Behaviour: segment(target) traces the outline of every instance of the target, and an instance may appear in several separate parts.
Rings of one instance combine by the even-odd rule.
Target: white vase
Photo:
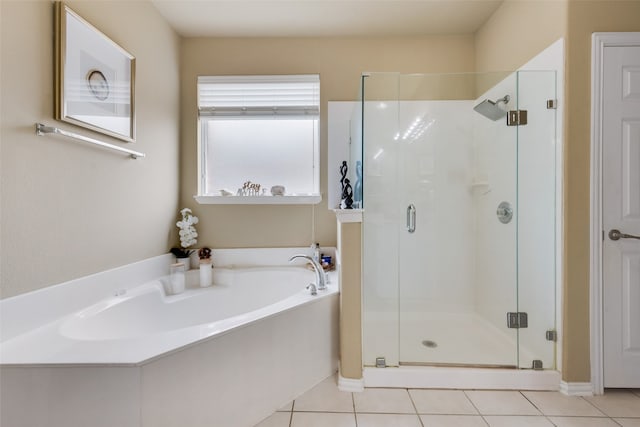
[[[211,260],[201,260],[199,265],[200,283],[200,287],[207,287],[212,285],[212,277],[213,265]]]
[[[184,291],[185,287],[185,271],[184,267],[182,263],[176,263],[171,265],[170,272],[170,285],[172,294],[178,294]]]
[[[191,269],[191,261],[190,257],[182,258],[180,258],[176,257],[176,263],[182,263],[184,266],[184,270],[187,271]]]

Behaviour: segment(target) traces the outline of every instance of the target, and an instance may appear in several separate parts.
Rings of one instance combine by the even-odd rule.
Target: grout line
[[[293,417],[293,413],[295,405],[295,398],[292,402],[290,414],[289,425],[289,427],[292,427]]]
[[[540,408],[525,395],[522,390],[517,391],[537,410],[543,415],[546,417],[547,416],[541,408]],[[552,424],[556,425],[553,423],[552,423]],[[549,421],[551,422],[550,419]]]
[[[355,404],[355,400],[354,393],[353,392],[349,393],[351,394],[352,406],[354,415],[356,412]]]
[[[540,408],[525,395],[521,389],[519,392],[534,408],[535,408],[548,420],[552,425],[557,426],[549,417],[551,415],[548,415]]]
[[[354,392],[351,392],[351,398],[352,402],[353,414],[355,422],[355,426],[358,427],[358,423],[357,414],[355,406],[355,401]]]
[[[523,397],[538,411],[541,415],[545,417],[547,421],[548,421],[555,426],[557,424],[550,420],[548,415],[544,413],[545,412],[534,403],[524,394],[522,390],[518,390],[518,393]]]
[[[362,414],[377,415],[377,414],[384,415],[421,415],[417,413],[397,412],[376,412],[364,411],[360,411],[356,413],[358,414]],[[424,415],[479,415],[477,414],[446,414],[428,413],[424,413]]]
[[[471,404],[473,407],[477,412],[477,414],[482,416],[485,415],[481,413],[478,408],[473,401],[467,394],[466,392],[469,391],[475,391],[473,390],[460,390],[464,393],[463,394]],[[487,423],[485,419],[485,423]],[[483,419],[484,421],[484,416]]]
[[[612,418],[604,411],[604,410],[600,408],[588,399],[586,399],[582,396],[578,396],[579,398],[583,400],[589,404],[606,417]]]
[[[610,420],[619,426],[623,425],[619,423],[616,420],[611,417],[606,416],[602,417],[592,416],[570,415],[572,416],[560,415],[545,415],[545,419],[546,417],[550,423],[557,427],[557,424],[549,417],[560,418],[586,418],[591,419],[606,420]]]
[[[414,400],[413,399],[411,394],[409,391],[409,389],[405,389],[408,395],[414,409],[415,413],[418,418],[419,424],[420,422],[421,427],[425,427],[423,422],[417,409],[417,407]]]
[[[557,426],[547,415],[543,415],[544,418],[551,424],[552,424],[552,425],[557,427]]]

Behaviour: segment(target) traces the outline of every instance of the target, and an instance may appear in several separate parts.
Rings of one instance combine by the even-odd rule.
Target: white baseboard
[[[593,396],[593,386],[590,382],[570,383],[561,380],[560,387],[560,392],[566,395],[571,396]]]
[[[364,391],[364,378],[356,379],[346,378],[339,375],[338,384],[338,388],[340,391],[351,392],[360,392]]]

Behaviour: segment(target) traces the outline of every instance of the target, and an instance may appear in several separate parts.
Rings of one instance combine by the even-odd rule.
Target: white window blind
[[[243,203],[248,198],[240,191],[246,181],[260,185],[265,192],[251,198],[261,201],[268,200],[276,203],[301,197],[314,203],[320,201],[319,180],[319,149],[320,83],[318,74],[307,75],[253,76],[199,76],[197,83],[198,103],[200,130],[199,134],[200,142],[199,164],[200,178],[198,193],[206,202]],[[285,196],[273,197],[268,189],[274,186],[285,186]]]
[[[285,76],[198,76],[198,106],[200,116],[246,117],[257,116],[291,116],[319,117],[320,94],[319,90],[320,84],[319,75],[289,75]]]

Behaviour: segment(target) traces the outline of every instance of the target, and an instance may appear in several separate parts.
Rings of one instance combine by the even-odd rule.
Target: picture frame
[[[56,101],[55,106],[55,119],[70,123],[129,142],[135,142],[135,57],[113,41],[62,2],[55,2],[56,27],[55,84]]]

